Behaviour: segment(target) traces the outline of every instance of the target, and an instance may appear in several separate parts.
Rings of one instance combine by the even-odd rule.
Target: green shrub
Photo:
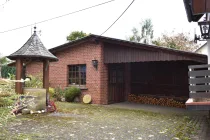
[[[14,104],[14,100],[9,99],[11,98],[3,97],[5,98],[1,97],[0,100],[0,107],[10,106]]]
[[[14,74],[8,73],[8,76],[10,80],[15,80],[16,79],[16,75]]]
[[[28,77],[32,78],[31,79],[30,81],[26,81],[25,83],[25,87],[41,88],[43,87],[42,76],[41,75],[37,75],[35,76],[29,75]]]
[[[55,89],[51,87],[49,87],[49,96],[52,98],[53,97],[55,93]]]
[[[15,83],[14,82],[10,82],[5,85],[0,85],[0,96],[8,96],[14,94],[15,94],[15,88],[14,90],[15,86]]]
[[[70,88],[66,88],[65,91],[65,98],[67,102],[72,102],[76,96],[80,96],[78,95],[82,92],[81,91],[79,88],[75,87],[68,87]]]
[[[15,75],[16,71],[16,68],[14,67],[9,66],[5,65],[3,65],[1,69],[1,74],[3,78],[9,78],[9,72],[11,75]]]
[[[61,100],[64,95],[64,90],[63,90],[59,87],[58,87],[54,89],[54,93],[52,97],[56,99],[57,101],[61,101]]]

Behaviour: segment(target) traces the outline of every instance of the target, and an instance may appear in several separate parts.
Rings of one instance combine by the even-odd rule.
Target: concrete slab
[[[197,116],[201,116],[208,115],[208,111],[197,111],[189,110],[181,108],[170,107],[162,106],[153,105],[145,104],[134,103],[128,102],[120,102],[122,103],[118,103],[107,105],[104,106],[108,107],[112,107],[125,109],[140,110],[154,112],[158,113],[162,113],[165,114],[163,113],[169,114],[167,113],[173,114],[188,115]]]

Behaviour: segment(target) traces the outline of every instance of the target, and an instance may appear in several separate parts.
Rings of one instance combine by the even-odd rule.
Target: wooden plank
[[[210,92],[198,92],[194,93],[191,93],[189,94],[190,98],[210,98]]]
[[[210,0],[206,0],[206,12],[209,13],[210,13]]]
[[[201,68],[206,68],[210,67],[210,65],[191,65],[187,67],[190,69]]]
[[[206,76],[210,75],[210,70],[201,70],[197,71],[189,71],[188,73],[190,77],[201,76]]]
[[[210,83],[210,78],[190,78],[189,80],[189,84],[199,84],[206,83]]]
[[[193,15],[202,14],[200,13],[205,13],[206,11],[205,4],[206,0],[193,0],[192,3],[192,4]]]
[[[189,86],[189,90],[192,91],[203,91],[210,90],[210,85],[197,85],[195,86]]]

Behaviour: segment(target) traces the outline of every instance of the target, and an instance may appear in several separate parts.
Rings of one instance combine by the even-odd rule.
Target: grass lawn
[[[120,109],[114,108],[95,105],[88,105],[71,103],[61,102],[56,103],[58,109],[57,113],[44,114],[28,115],[23,116],[23,115],[10,119],[7,125],[0,125],[0,139],[58,139],[68,139],[83,140],[93,139],[97,140],[104,139],[117,139],[134,140],[138,139],[147,140],[165,140],[178,139],[187,140],[196,135],[199,129],[199,125],[195,124],[191,117],[187,116],[170,114],[166,115],[144,111],[134,110]],[[4,108],[0,108],[0,114],[4,111],[9,109]]]

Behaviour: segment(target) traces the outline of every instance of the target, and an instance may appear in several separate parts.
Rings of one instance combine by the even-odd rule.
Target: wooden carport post
[[[22,76],[22,71],[23,63],[21,59],[19,57],[16,61],[16,80],[21,80]],[[15,92],[19,94],[22,94],[23,92],[22,87],[22,83],[20,82],[16,82],[15,85]]]
[[[48,99],[49,85],[49,60],[44,60],[43,63],[43,88],[47,89],[46,90],[46,103],[48,106],[48,101],[49,97]]]

